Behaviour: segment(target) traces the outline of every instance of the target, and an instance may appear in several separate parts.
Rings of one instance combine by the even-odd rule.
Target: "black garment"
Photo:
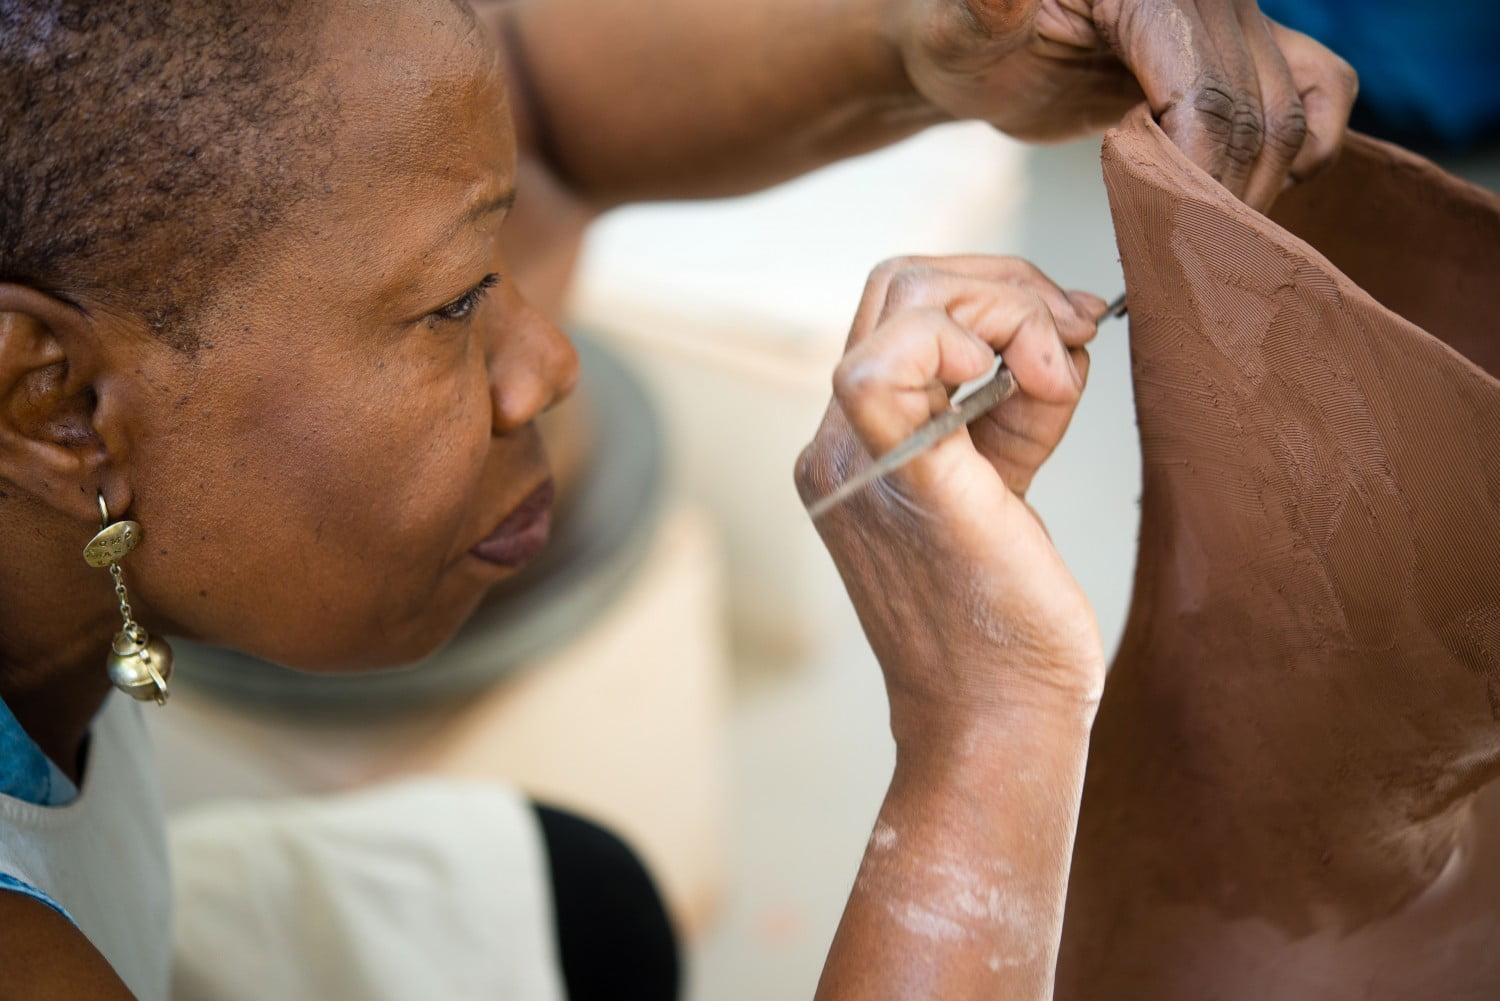
[[[652,879],[633,851],[614,834],[580,817],[538,804],[536,809],[547,848],[553,891],[556,931],[563,974],[569,1001],[677,1001],[680,981],[680,964],[675,933]]]

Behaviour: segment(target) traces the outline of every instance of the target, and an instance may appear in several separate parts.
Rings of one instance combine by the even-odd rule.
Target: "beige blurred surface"
[[[768,660],[795,661],[818,645],[835,595],[823,585],[821,547],[790,484],[794,459],[814,430],[828,399],[831,371],[842,352],[850,320],[871,266],[888,256],[963,252],[1011,227],[1020,202],[1020,147],[980,124],[962,123],[935,128],[887,149],[831,166],[765,192],[741,198],[692,203],[639,205],[613,211],[594,224],[584,242],[570,314],[623,353],[646,380],[662,410],[670,455],[685,491],[710,509],[723,535],[730,577],[729,600],[735,639],[741,649]]]
[[[581,625],[575,638],[528,669],[464,703],[380,719],[308,718],[247,709],[180,686],[167,711],[150,715],[171,808],[226,797],[271,797],[351,788],[418,773],[505,779],[535,796],[601,819],[629,839],[657,874],[676,913],[695,927],[704,923],[722,889],[723,863],[725,693],[728,669],[718,554],[711,530],[702,513],[682,504],[670,510],[655,531],[649,553],[629,585],[596,622]]]
[[[703,514],[683,507],[665,520],[654,550],[627,593],[568,646],[509,683],[498,686],[467,707],[402,765],[403,770],[469,777],[495,776],[514,780],[536,798],[590,815],[606,823],[636,846],[660,881],[678,916],[694,931],[705,928],[721,893],[728,786],[725,752],[729,674],[718,561]]]

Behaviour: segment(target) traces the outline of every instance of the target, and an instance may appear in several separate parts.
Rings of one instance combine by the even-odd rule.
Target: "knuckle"
[[[1029,260],[1014,255],[1001,258],[1008,271],[1026,282],[1040,282],[1050,284],[1049,280],[1042,270]]]
[[[871,284],[887,282],[894,276],[902,271],[916,266],[918,262],[916,258],[909,256],[899,256],[884,259],[872,269],[870,279]]]
[[[873,365],[869,359],[851,356],[845,358],[836,369],[833,378],[833,395],[846,409],[865,395],[877,377]]]
[[[794,469],[794,483],[804,504],[809,503],[831,492],[846,479],[852,466],[854,451],[849,446],[847,435],[840,435],[830,429],[828,421],[814,440],[798,456]]]
[[[1302,146],[1307,136],[1308,126],[1305,112],[1300,101],[1266,119],[1264,133],[1264,144],[1267,148],[1288,156],[1294,155]]]
[[[931,286],[932,269],[924,265],[912,265],[895,272],[889,279],[886,298],[888,306],[894,309],[918,303],[924,300]]]
[[[1136,4],[1129,4],[1122,0],[1097,0],[1092,9],[1092,20],[1094,28],[1107,48],[1117,51],[1122,48],[1124,40],[1131,36],[1132,27],[1131,23],[1140,6]]]
[[[1340,57],[1334,56],[1335,65],[1334,70],[1335,78],[1351,100],[1359,93],[1359,75],[1353,66],[1347,61]]]
[[[1188,104],[1192,112],[1206,123],[1207,127],[1217,134],[1227,135],[1233,123],[1237,103],[1233,88],[1217,76],[1209,75],[1200,79],[1189,94]]]
[[[1052,315],[1045,300],[1038,290],[1026,284],[1014,284],[1019,301],[1017,305],[1025,319],[1051,321]]]
[[[1246,166],[1252,163],[1262,150],[1265,140],[1265,123],[1259,110],[1250,105],[1242,103],[1237,104],[1227,146],[1228,156],[1239,165]]]
[[[1211,134],[1223,143],[1227,156],[1236,166],[1243,167],[1252,163],[1262,148],[1265,132],[1263,116],[1257,103],[1219,77],[1210,75],[1203,78],[1193,90],[1189,103],[1192,110],[1206,125]]]
[[[835,401],[842,403],[849,393],[848,386],[848,363],[846,359],[840,362],[833,374],[831,382],[832,395]]]
[[[818,439],[803,448],[797,459],[794,468],[794,482],[800,496],[805,503],[823,494],[823,485],[827,482],[826,463],[821,460],[825,450]]]

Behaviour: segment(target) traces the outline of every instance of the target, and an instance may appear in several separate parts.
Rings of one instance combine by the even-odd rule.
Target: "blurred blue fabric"
[[[0,700],[0,794],[41,806],[62,806],[76,798],[78,791],[75,785],[45,754],[21,726],[4,702]]]
[[[38,806],[63,806],[73,801],[78,793],[76,786],[45,754],[20,725],[4,702],[0,700],[0,796],[5,796]],[[46,893],[11,873],[0,871],[0,892],[15,892],[41,901],[72,921],[67,911]]]
[[[1350,62],[1360,75],[1360,95],[1352,123],[1360,130],[1409,145],[1457,150],[1500,138],[1500,0],[1260,0],[1262,11],[1273,19],[1316,38]]]

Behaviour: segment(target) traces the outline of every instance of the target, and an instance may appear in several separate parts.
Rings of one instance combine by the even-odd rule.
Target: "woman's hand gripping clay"
[[[1107,305],[1092,295],[1063,292],[1029,264],[1013,259],[973,257],[895,261],[877,270],[866,288],[823,425],[799,463],[797,481],[805,501],[816,499],[948,405],[948,389],[984,373],[999,351],[1020,387],[1010,400],[819,520],[819,530],[834,557],[885,675],[898,754],[895,775],[822,980],[820,997],[1047,997],[1050,993],[1089,728],[1103,682],[1104,659],[1094,613],[1023,497],[1034,473],[1060,441],[1084,387],[1089,342]]]
[[[1246,202],[1264,211],[1287,184],[1313,175],[1332,162],[1341,143],[1358,81],[1350,65],[1313,39],[1268,20],[1251,0],[904,0],[890,5],[909,75],[918,90],[950,114],[987,119],[1014,136],[1036,140],[1063,138],[1113,123],[1130,105],[1144,98],[1169,137],[1194,161]]]

